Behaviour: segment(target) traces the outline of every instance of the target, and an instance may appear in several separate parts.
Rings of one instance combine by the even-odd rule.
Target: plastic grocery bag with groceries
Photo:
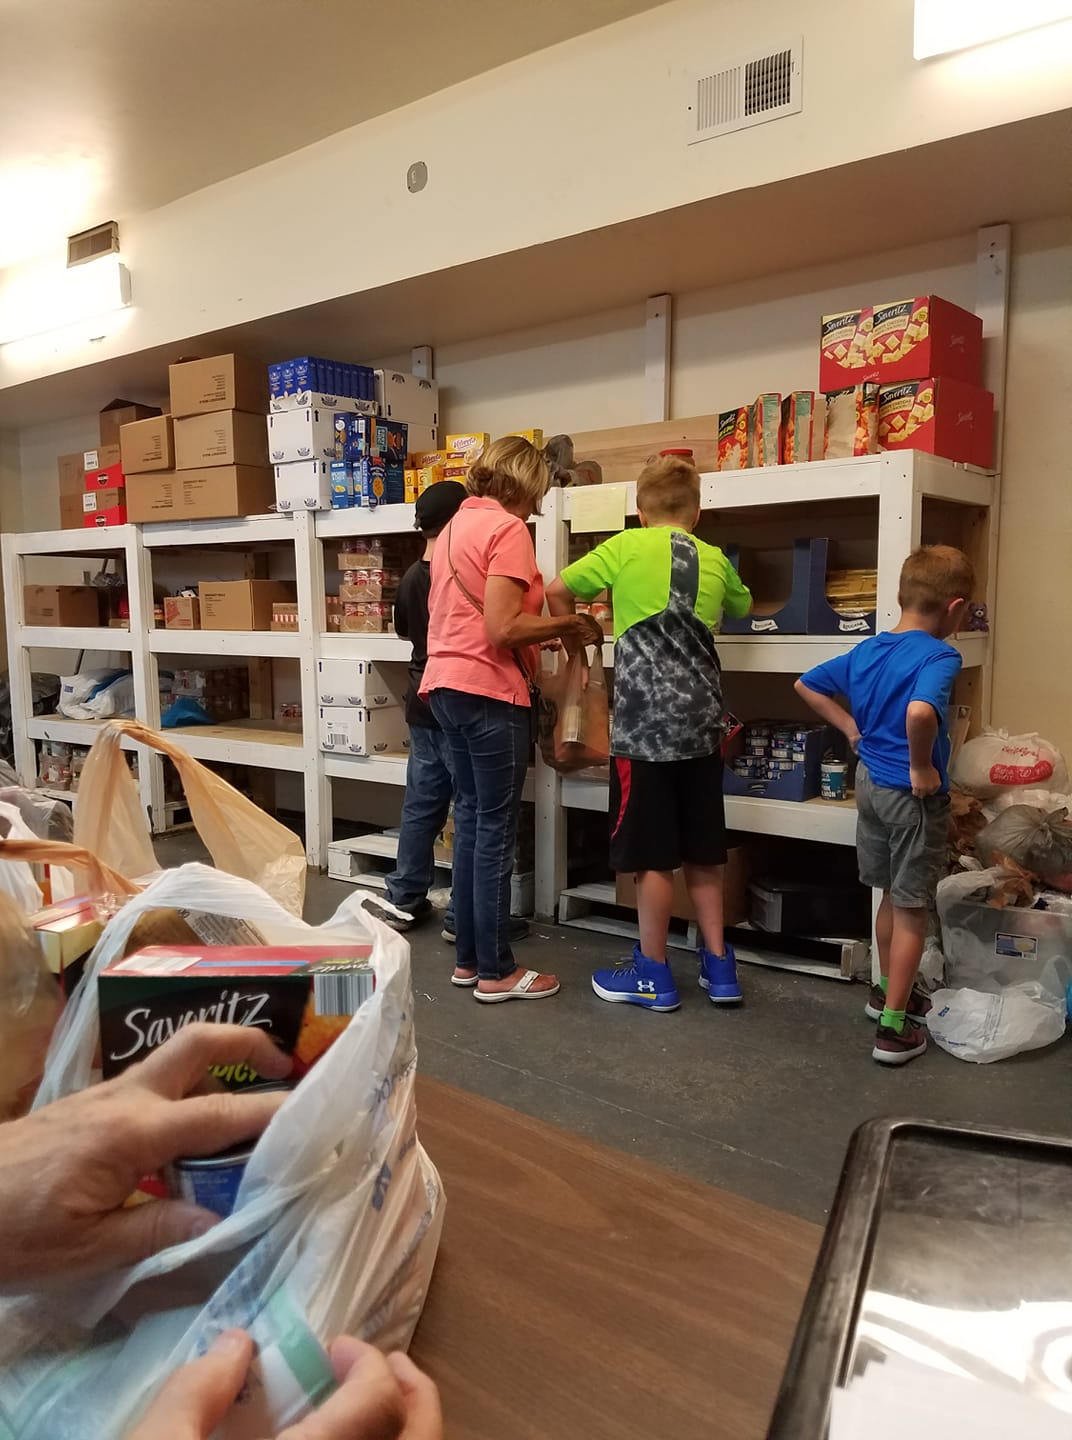
[[[542,756],[547,765],[564,773],[606,763],[609,757],[609,709],[607,688],[600,650],[595,646],[593,661],[589,663],[583,650],[572,656],[559,655],[557,669],[541,676],[538,732]]]
[[[218,1440],[259,1440],[300,1418],[334,1385],[323,1346],[338,1333],[352,1333],[389,1349],[407,1345],[423,1306],[438,1246],[444,1203],[439,1176],[417,1139],[414,1090],[416,1057],[408,945],[402,937],[365,912],[361,898],[348,898],[324,925],[314,928],[297,919],[256,885],[197,863],[165,872],[125,905],[107,925],[54,1035],[37,1104],[44,1104],[94,1082],[100,1034],[97,977],[125,954],[141,917],[162,911],[186,915],[195,934],[236,926],[244,941],[279,946],[369,946],[375,988],[286,1100],[252,1151],[231,1214],[206,1234],[125,1270],[0,1302],[0,1440],[120,1440],[169,1374],[204,1350],[221,1331],[238,1326],[250,1331],[258,1351],[244,1398],[217,1432]]]
[[[951,779],[960,789],[984,799],[995,797],[1008,790],[1023,787],[1040,787],[1060,791],[1068,788],[1068,769],[1058,748],[1037,734],[1010,735],[1005,731],[985,730],[982,734],[964,743],[951,766]]]

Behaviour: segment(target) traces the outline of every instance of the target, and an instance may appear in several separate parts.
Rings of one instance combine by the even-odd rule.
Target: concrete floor
[[[924,1117],[1065,1135],[1072,1082],[1072,1038],[1046,1049],[984,1067],[960,1061],[936,1048],[904,1068],[882,1068],[870,1059],[872,1027],[863,1014],[865,987],[750,966],[740,967],[746,998],[740,1010],[716,1010],[694,983],[694,970],[684,952],[673,963],[684,1005],[665,1016],[601,1002],[590,989],[589,972],[624,953],[619,939],[552,925],[533,927],[532,937],[517,947],[518,963],[558,973],[563,992],[549,1001],[486,1007],[449,983],[454,953],[432,921],[410,933],[421,1071],[657,1164],[821,1223],[833,1196],[849,1137],[860,1123],[876,1116]],[[305,917],[315,924],[329,916],[354,887],[310,872]],[[162,865],[206,858],[196,836],[186,831],[156,843]]]
[[[684,1005],[666,1016],[602,1002],[590,991],[589,972],[623,953],[620,940],[562,927],[539,925],[517,949],[518,963],[558,973],[563,992],[549,1001],[486,1007],[449,983],[454,951],[439,938],[439,925],[431,922],[410,933],[421,1071],[665,1167],[821,1223],[827,1213],[850,1135],[859,1123],[879,1115],[926,1117],[1055,1133],[1067,1132],[1067,1096],[1072,1090],[1072,1041],[986,1067],[962,1062],[934,1047],[926,1056],[899,1070],[880,1067],[870,1059],[872,1027],[863,1014],[865,987],[742,965],[746,1002],[739,1010],[716,1010],[694,983],[695,971],[684,953],[674,966]],[[310,921],[328,916],[353,886],[311,875],[306,908]]]

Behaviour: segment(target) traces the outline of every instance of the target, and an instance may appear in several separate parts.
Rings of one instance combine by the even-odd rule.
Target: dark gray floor
[[[693,965],[684,953],[674,966],[684,1003],[678,1012],[664,1016],[599,1001],[590,989],[589,971],[618,957],[621,941],[556,926],[539,926],[517,950],[519,963],[557,972],[563,993],[547,1001],[486,1007],[449,983],[454,950],[439,939],[439,926],[431,923],[411,933],[421,1071],[674,1170],[819,1222],[825,1219],[850,1134],[863,1120],[880,1115],[922,1116],[1048,1132],[1067,1132],[1067,1097],[1072,1091],[1072,1039],[1044,1051],[987,1066],[964,1063],[936,1049],[902,1069],[883,1069],[870,1059],[872,1027],[863,1015],[864,987],[742,965],[746,1002],[738,1011],[716,1010],[695,984]],[[330,913],[352,886],[311,876],[306,912],[312,921]]]

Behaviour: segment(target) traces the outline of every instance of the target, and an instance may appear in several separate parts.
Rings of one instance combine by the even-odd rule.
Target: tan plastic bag
[[[0,1122],[27,1113],[43,1074],[48,1044],[62,1006],[59,986],[47,968],[36,937],[12,897],[0,893]]]
[[[540,693],[539,740],[544,762],[564,774],[590,766],[605,764],[609,757],[609,708],[605,677],[600,650],[597,646],[590,666],[583,651],[569,658],[559,654],[556,671],[541,678]]]
[[[302,840],[164,735],[135,720],[114,720],[104,724],[86,760],[80,785],[75,817],[75,840],[129,879],[146,875],[160,868],[153,851],[149,827],[134,779],[119,745],[125,735],[171,759],[178,770],[195,827],[218,869],[256,883],[290,913],[302,916],[307,865]]]
[[[36,864],[64,867],[74,872],[79,890],[92,898],[101,909],[100,919],[110,918],[126,899],[138,893],[138,887],[83,846],[63,841],[0,839],[0,860],[21,861],[31,865]]]

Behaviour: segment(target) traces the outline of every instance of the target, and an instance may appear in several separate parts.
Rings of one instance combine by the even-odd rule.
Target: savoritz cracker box
[[[151,946],[111,963],[98,977],[102,1075],[111,1079],[152,1053],[189,1023],[202,1022],[244,1025],[260,1029],[294,1060],[293,1078],[299,1078],[327,1050],[375,988],[370,946]],[[225,1088],[239,1090],[262,1084],[261,1077],[247,1065],[229,1065],[213,1071]]]

